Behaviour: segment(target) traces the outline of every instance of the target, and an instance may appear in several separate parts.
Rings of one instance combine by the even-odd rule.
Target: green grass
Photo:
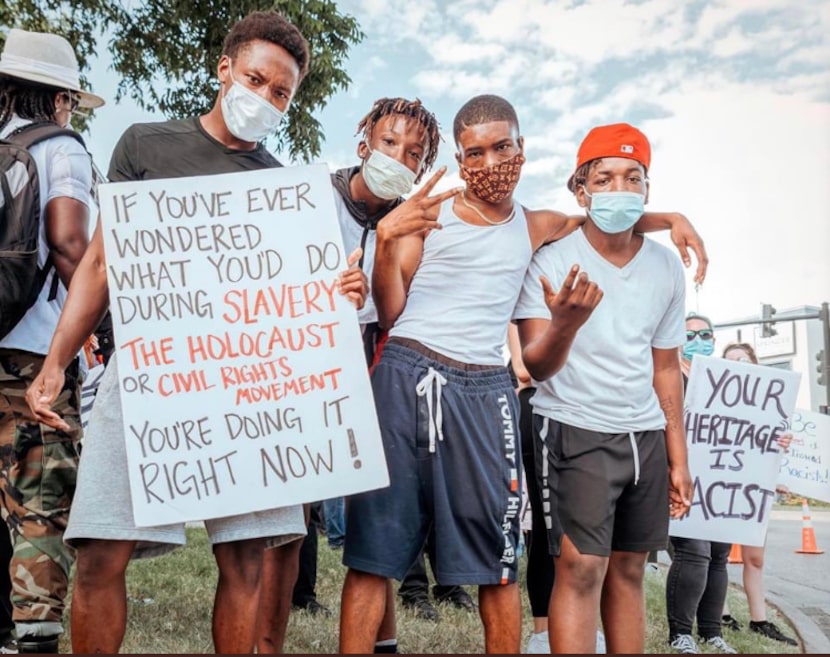
[[[129,603],[128,625],[122,653],[212,653],[210,619],[216,580],[216,569],[204,529],[188,529],[188,546],[160,558],[134,562],[129,567],[127,584]],[[401,652],[428,654],[473,654],[483,652],[483,639],[480,621],[477,615],[444,605],[438,607],[440,618],[438,623],[420,620],[398,604],[398,639]],[[318,561],[318,600],[335,612],[331,618],[321,618],[302,612],[292,613],[287,638],[286,653],[332,654],[337,652],[338,613],[341,587],[345,570],[340,563],[341,553],[330,550],[323,538]],[[646,576],[647,615],[647,653],[663,653],[667,651],[667,625],[665,615],[665,569]],[[725,631],[725,638],[741,653],[767,653],[798,652],[798,650],[763,638],[744,629],[740,632]],[[729,604],[732,614],[746,626],[748,619],[746,600],[739,589],[729,589]],[[523,589],[523,648],[531,631],[531,620],[526,596]],[[770,607],[767,617],[794,636],[794,630]],[[61,651],[71,651],[69,631],[62,638]],[[526,562],[523,558],[520,572],[523,579]]]

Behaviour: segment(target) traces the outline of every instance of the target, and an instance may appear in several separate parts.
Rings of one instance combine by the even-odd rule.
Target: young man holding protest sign
[[[109,173],[110,181],[144,180],[259,170],[280,165],[258,142],[276,129],[308,68],[309,47],[297,29],[276,12],[255,12],[238,22],[229,32],[216,71],[221,88],[214,107],[204,116],[155,124],[137,124],[125,131],[113,155]],[[169,550],[185,541],[184,525],[136,527],[127,479],[126,451],[115,359],[107,369],[90,422],[73,513],[66,536],[78,550],[78,567],[73,597],[72,629],[73,647],[76,652],[117,652],[126,627],[125,571],[131,556],[148,556]],[[278,544],[293,540],[305,533],[301,507],[295,506],[206,521],[219,571],[213,618],[213,635],[216,652],[251,652],[254,647],[261,570],[265,543]],[[28,403],[39,420],[58,427],[62,422],[49,408],[61,386],[63,368],[94,328],[107,308],[107,283],[102,231],[100,223],[86,256],[80,264],[43,369],[26,394]],[[340,290],[361,307],[366,293],[365,277],[356,267],[340,275]]]
[[[380,98],[359,122],[357,130],[362,137],[357,149],[361,165],[338,170],[331,177],[342,237],[347,252],[360,248],[362,253],[359,265],[370,277],[374,261],[377,223],[392,210],[404,202],[403,198],[432,166],[437,156],[440,134],[437,119],[418,100],[412,101],[402,98]],[[288,620],[287,606],[281,588],[290,585],[285,575],[296,562],[290,561],[289,568],[278,566],[276,562],[286,560],[287,555],[275,551],[267,555],[258,643],[259,652],[282,652]],[[373,362],[381,333],[374,304],[370,297],[358,312],[364,343],[367,366]],[[390,584],[387,594],[386,614],[378,635],[377,652],[396,651],[394,596]],[[439,203],[450,196],[452,192],[437,196],[434,202]]]
[[[533,399],[535,433],[544,444],[545,457],[538,468],[544,499],[551,501],[546,516],[557,572],[549,609],[549,636],[554,653],[592,653],[595,649],[597,615],[601,608],[608,653],[642,653],[645,635],[644,569],[648,551],[665,548],[669,515],[680,516],[688,509],[692,493],[683,427],[683,393],[677,349],[682,343],[685,284],[681,265],[667,249],[633,232],[647,201],[650,146],[644,134],[626,123],[591,129],[579,148],[575,172],[567,184],[589,216],[582,229],[535,254],[515,311],[527,369],[540,384]],[[565,281],[557,293],[549,281]]]
[[[342,595],[340,652],[369,652],[383,615],[386,578],[402,578],[419,552],[429,531],[435,531],[433,563],[439,582],[477,585],[487,652],[517,653],[520,648],[520,606],[516,575],[521,463],[516,444],[518,404],[502,355],[507,326],[534,249],[561,236],[582,222],[551,211],[526,211],[512,197],[525,158],[515,110],[498,96],[478,96],[464,105],[455,118],[454,133],[462,176],[468,189],[443,209],[429,197],[438,175],[380,222],[372,286],[381,326],[390,328],[390,338],[373,373],[373,386],[390,472],[391,488],[352,497],[343,562],[349,567]],[[664,227],[663,216],[649,225]]]

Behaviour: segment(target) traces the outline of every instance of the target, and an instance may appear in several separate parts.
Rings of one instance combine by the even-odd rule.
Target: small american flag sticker
[[[621,152],[625,153],[630,154],[634,152],[634,147],[631,145],[624,144],[620,146],[620,148]]]

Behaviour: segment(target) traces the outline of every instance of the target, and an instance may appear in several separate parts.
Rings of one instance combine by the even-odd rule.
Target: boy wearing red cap
[[[642,583],[648,551],[666,548],[669,515],[678,517],[687,511],[691,493],[682,416],[683,394],[677,348],[684,343],[685,284],[681,264],[668,249],[634,232],[634,224],[642,217],[648,196],[649,141],[639,130],[625,123],[591,129],[580,147],[575,171],[567,184],[589,216],[582,228],[534,254],[514,316],[518,323],[525,365],[539,385],[533,399],[535,443],[541,450],[537,471],[557,574],[549,610],[549,632],[552,653],[594,652],[597,611],[601,609],[609,653],[643,653],[645,615]],[[565,280],[557,293],[549,282]]]

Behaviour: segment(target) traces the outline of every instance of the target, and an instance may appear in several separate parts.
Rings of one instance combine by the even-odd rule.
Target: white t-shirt
[[[539,275],[547,276],[555,290],[559,289],[572,265],[577,264],[604,292],[603,298],[588,320],[578,331],[564,366],[551,379],[536,383],[537,390],[531,402],[535,412],[570,425],[590,430],[612,433],[661,429],[665,427],[665,418],[653,387],[653,359],[651,348],[676,349],[685,341],[685,282],[680,261],[670,250],[646,238],[637,254],[622,269],[610,263],[591,246],[581,229],[564,238],[537,251],[526,274],[522,292],[513,319],[550,318],[550,312],[545,304]]]
[[[47,140],[33,146],[29,151],[37,167],[40,194],[41,218],[39,241],[38,266],[44,265],[49,253],[49,248],[46,238],[45,207],[53,198],[66,197],[76,199],[89,207],[91,203],[92,171],[90,157],[81,144],[70,136],[59,136]],[[58,286],[56,298],[49,302],[48,297],[56,271],[52,268],[35,303],[17,325],[0,342],[0,348],[17,349],[41,355],[46,354],[68,292],[61,281]],[[14,116],[0,133],[1,138],[31,121]],[[90,221],[90,231],[94,222]]]

